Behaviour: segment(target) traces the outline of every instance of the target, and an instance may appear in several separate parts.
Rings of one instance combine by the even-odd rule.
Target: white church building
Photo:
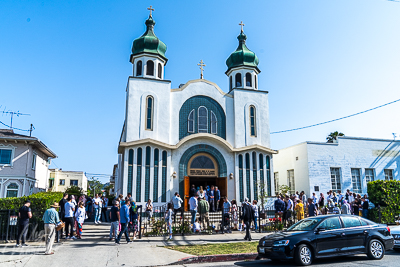
[[[272,175],[272,154],[278,153],[270,148],[270,139],[268,93],[258,89],[259,61],[257,56],[246,47],[246,36],[242,30],[238,37],[239,45],[226,61],[227,69],[225,73],[228,77],[226,85],[222,85],[223,90],[216,84],[203,78],[190,81],[176,89],[171,89],[171,81],[165,79],[164,70],[168,60],[165,55],[167,46],[154,35],[154,22],[151,13],[146,22],[146,32],[133,42],[130,60],[133,66],[133,75],[129,77],[126,90],[126,107],[125,120],[118,148],[119,159],[115,184],[115,193],[126,195],[130,192],[137,203],[143,204],[149,199],[160,205],[170,201],[176,191],[182,196],[188,197],[190,186],[218,186],[222,195],[240,202],[246,197],[253,200],[258,198],[259,184],[264,184],[268,195],[274,192],[274,183]]]

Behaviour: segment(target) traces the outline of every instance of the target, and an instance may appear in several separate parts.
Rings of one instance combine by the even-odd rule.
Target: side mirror
[[[324,229],[326,228],[319,227],[316,229],[316,233],[318,233],[326,230]]]

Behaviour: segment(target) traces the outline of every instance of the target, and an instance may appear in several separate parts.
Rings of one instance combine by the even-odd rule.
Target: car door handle
[[[341,233],[341,236],[345,236],[346,234],[345,233]]]

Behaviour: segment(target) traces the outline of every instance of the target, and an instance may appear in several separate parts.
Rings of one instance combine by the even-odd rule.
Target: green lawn
[[[177,246],[166,246],[165,248],[182,252],[193,255],[201,256],[202,255],[210,255],[225,254],[248,253],[257,253],[257,242],[239,242],[235,243],[229,243],[211,244],[199,245]]]

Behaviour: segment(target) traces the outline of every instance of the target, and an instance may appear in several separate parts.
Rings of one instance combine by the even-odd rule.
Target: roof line
[[[174,89],[171,89],[171,92],[177,92],[182,91],[190,85],[190,84],[199,82],[203,82],[213,86],[218,89],[218,91],[223,95],[231,98],[235,98],[233,96],[229,94],[224,92],[216,83],[209,81],[205,79],[197,79],[195,80],[191,80],[184,84],[182,87]]]

